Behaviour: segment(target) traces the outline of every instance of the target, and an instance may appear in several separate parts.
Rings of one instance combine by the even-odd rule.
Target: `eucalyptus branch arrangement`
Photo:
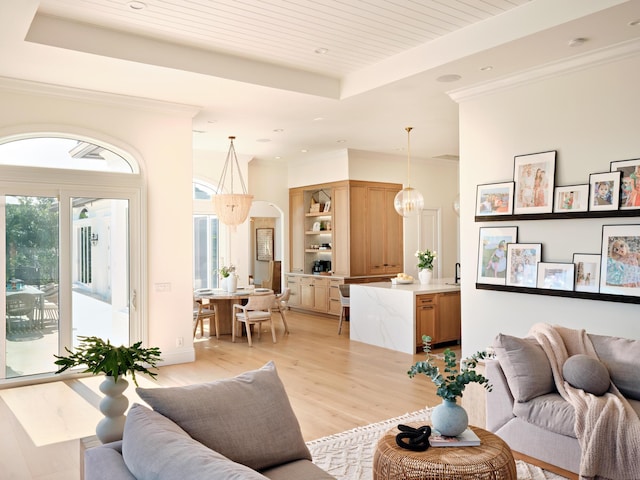
[[[97,337],[78,336],[81,342],[74,352],[65,347],[69,355],[65,356],[54,355],[57,359],[54,363],[60,367],[56,374],[62,373],[70,368],[84,366],[88,367],[82,373],[91,373],[95,375],[102,373],[108,376],[112,376],[116,382],[120,376],[130,374],[134,383],[138,386],[135,374],[138,372],[148,375],[152,378],[156,377],[157,373],[151,371],[147,368],[155,368],[162,352],[157,347],[145,348],[141,347],[142,342],[138,342],[129,347],[123,345],[118,347],[114,346],[109,342]]]
[[[491,391],[492,387],[489,383],[488,379],[474,370],[477,366],[479,360],[487,358],[486,352],[479,352],[466,359],[461,362],[460,370],[458,370],[456,358],[456,354],[448,348],[443,352],[444,356],[444,374],[440,372],[439,368],[435,363],[435,358],[431,353],[431,337],[425,335],[422,337],[424,345],[423,349],[426,354],[426,360],[417,362],[413,365],[407,373],[411,379],[418,374],[424,374],[429,377],[437,388],[436,394],[443,399],[455,402],[457,397],[462,397],[466,386],[470,383],[477,383],[483,386],[486,390]]]

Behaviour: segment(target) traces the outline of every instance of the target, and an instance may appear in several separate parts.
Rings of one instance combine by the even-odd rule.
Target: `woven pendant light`
[[[233,228],[242,223],[247,219],[252,203],[254,196],[248,194],[240,169],[237,158],[234,145],[235,136],[230,136],[230,145],[226,160],[218,185],[217,192],[224,192],[227,173],[228,171],[230,175],[230,188],[227,193],[218,193],[213,196],[213,200],[216,214],[222,223]],[[234,165],[237,170],[242,189],[242,193],[234,193]]]

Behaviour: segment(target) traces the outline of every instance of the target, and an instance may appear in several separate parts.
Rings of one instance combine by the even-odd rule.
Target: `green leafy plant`
[[[138,372],[148,375],[152,378],[156,377],[157,373],[151,371],[147,368],[155,368],[162,352],[157,347],[145,348],[141,347],[142,342],[138,342],[129,347],[123,345],[118,347],[114,346],[109,342],[97,337],[78,336],[81,342],[74,352],[65,347],[69,355],[65,356],[54,355],[57,359],[54,363],[60,367],[56,374],[62,373],[70,368],[84,366],[88,367],[82,373],[91,373],[95,375],[102,373],[108,376],[113,376],[116,382],[120,376],[125,376],[130,373],[134,384],[138,386],[135,374]]]
[[[461,368],[458,370],[456,358],[456,354],[448,348],[444,350],[444,374],[441,373],[439,368],[435,363],[435,358],[431,353],[431,337],[425,335],[422,337],[427,360],[416,362],[407,373],[412,378],[418,374],[424,374],[430,378],[437,388],[436,394],[445,400],[456,401],[456,397],[463,397],[463,392],[469,383],[477,383],[483,386],[486,390],[491,391],[492,387],[489,383],[488,379],[475,371],[478,361],[487,358],[486,352],[478,352],[470,357],[461,362]]]
[[[221,275],[224,279],[228,277],[233,273],[235,272],[235,268],[234,264],[229,266],[223,266],[217,270],[217,273]]]
[[[437,252],[427,249],[423,251],[420,250],[416,251],[415,256],[418,260],[418,269],[424,269],[433,270],[434,265],[432,264],[437,257]]]

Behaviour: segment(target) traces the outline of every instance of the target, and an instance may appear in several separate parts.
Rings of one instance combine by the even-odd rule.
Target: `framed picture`
[[[331,210],[331,200],[327,200],[324,205],[323,213],[324,212],[330,212]]]
[[[589,201],[589,211],[608,210],[618,210],[620,194],[620,185],[621,171],[590,174],[589,179],[590,188]]]
[[[574,291],[574,277],[575,265],[572,263],[562,263],[540,262],[537,269],[537,288],[545,289]]]
[[[640,225],[604,225],[602,229],[602,246],[600,276],[600,293],[640,296]]]
[[[611,172],[617,171],[621,172],[620,197],[620,209],[636,209],[640,208],[640,159],[634,159],[618,161],[611,161]]]
[[[514,182],[503,182],[505,183],[486,184],[477,186],[476,210],[476,216],[491,215],[509,215],[512,213],[513,205]]]
[[[577,291],[597,293],[599,291],[600,275],[600,270],[601,254],[586,254],[574,253],[573,258],[573,262],[575,265],[575,285],[574,290]]]
[[[511,243],[507,245],[507,272],[506,285],[536,288],[537,283],[537,265],[541,260],[542,245],[539,243]]]
[[[555,187],[554,206],[554,212],[561,213],[587,211],[589,203],[589,185],[586,184],[582,185],[578,185]]]
[[[541,213],[552,213],[555,173],[556,151],[538,153],[518,156],[514,157],[514,178],[516,191],[514,205],[514,214]]]
[[[506,245],[517,242],[517,227],[481,227],[479,231],[478,266],[477,283],[505,285],[507,268],[506,249]]]
[[[274,228],[256,228],[256,257],[258,261],[269,261],[273,260],[274,242]]]

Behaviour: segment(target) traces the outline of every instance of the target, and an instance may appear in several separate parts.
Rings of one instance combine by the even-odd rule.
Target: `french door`
[[[97,336],[109,340],[115,345],[128,344],[143,338],[138,305],[139,263],[131,259],[139,256],[139,194],[137,190],[79,186],[53,190],[43,186],[0,183],[0,239],[6,253],[0,271],[6,294],[1,296],[6,320],[0,328],[0,382],[31,377],[51,376],[56,369],[54,356],[78,344],[80,336]]]

